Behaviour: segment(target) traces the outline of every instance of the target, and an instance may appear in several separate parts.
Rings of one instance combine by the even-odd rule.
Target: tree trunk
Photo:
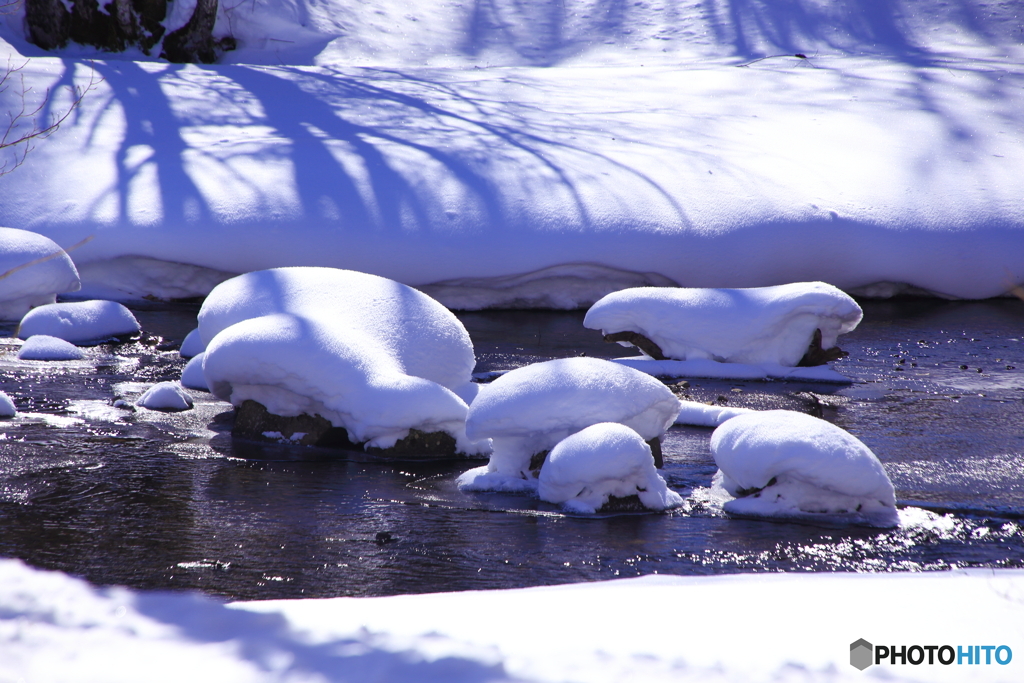
[[[212,35],[218,7],[218,0],[198,0],[191,18],[184,26],[168,34],[164,41],[161,57],[176,63],[190,63],[194,62],[213,63],[216,59],[216,50],[218,46]]]
[[[46,50],[50,50],[60,48],[66,45],[70,37],[71,15],[61,0],[26,0],[26,21],[29,41]]]
[[[147,55],[164,34],[163,22],[166,17],[167,0],[73,0],[70,12],[62,0],[26,0],[26,22],[30,41],[46,50],[64,47],[69,40],[82,44],[91,45],[107,51],[118,52],[137,44]],[[100,2],[108,3],[101,8]]]

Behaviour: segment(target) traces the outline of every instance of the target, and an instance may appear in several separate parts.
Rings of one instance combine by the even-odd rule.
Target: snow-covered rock
[[[893,486],[878,459],[867,446],[846,431],[826,421],[793,411],[773,410],[736,416],[724,422],[712,435],[711,450],[719,468],[713,487],[736,497],[723,505],[725,511],[739,516],[778,518],[815,522],[854,524],[881,527],[893,527],[899,524]]]
[[[205,353],[200,352],[189,360],[182,372],[180,383],[187,388],[210,392],[203,371],[203,364]]]
[[[182,358],[191,359],[205,351],[206,346],[203,341],[198,327],[187,334],[180,347],[179,352]]]
[[[566,437],[592,425],[605,422],[616,422],[632,428],[645,440],[660,438],[673,422],[679,410],[679,401],[664,384],[645,374],[608,361],[590,358],[569,358],[543,362],[515,369],[484,386],[470,408],[466,426],[467,435],[473,439],[491,439],[493,451],[488,465],[465,472],[459,479],[459,486],[465,490],[530,490],[537,485],[530,466],[532,456],[549,450]]]
[[[0,391],[0,417],[14,417],[17,413],[16,408],[11,398],[5,393],[7,392]]]
[[[854,300],[837,288],[822,282],[808,282],[747,289],[652,288],[627,289],[607,295],[592,306],[585,317],[584,325],[607,336],[622,333],[638,334],[654,343],[665,357],[678,360],[701,359],[750,364],[770,363],[786,366],[796,366],[808,351],[816,332],[820,330],[820,347],[826,350],[835,347],[838,336],[855,328],[862,318],[862,311]]]
[[[469,395],[475,357],[468,333],[452,313],[424,294],[402,284],[373,275],[325,268],[283,268],[244,274],[218,285],[206,299],[199,315],[199,331],[207,346],[202,370],[212,394],[238,407],[246,400],[256,401],[276,416],[320,415],[334,426],[346,429],[352,442],[389,449],[413,429],[428,433],[442,430],[455,438],[460,451],[467,453],[486,451],[486,444],[471,444],[464,434],[468,406],[458,393]]]
[[[22,318],[18,332],[19,338],[26,339],[34,335],[46,335],[56,337],[75,344],[99,343],[119,337],[137,334],[140,330],[139,324],[132,313],[120,303],[109,301],[94,300],[90,301],[50,304],[41,306],[30,311]]]
[[[58,361],[79,360],[85,356],[84,352],[76,346],[62,339],[52,336],[39,334],[31,336],[27,339],[18,351],[18,359],[25,360]]]
[[[137,401],[136,405],[152,410],[167,411],[183,411],[193,408],[193,400],[186,390],[178,383],[168,381],[158,383],[146,390]]]
[[[563,505],[569,511],[591,514],[597,512],[613,498],[621,499],[636,496],[643,507],[652,510],[663,510],[681,505],[682,497],[670,490],[655,468],[650,446],[633,429],[617,423],[599,423],[572,434],[554,446],[540,472],[538,486],[538,495],[542,500]]]
[[[674,423],[686,425],[710,427],[717,427],[729,419],[756,411],[746,408],[711,405],[690,401],[680,401],[681,407]]]
[[[80,287],[79,275],[73,262],[60,246],[45,236],[24,230],[0,227],[0,320],[19,320],[33,307],[54,303],[56,294],[77,291]]]

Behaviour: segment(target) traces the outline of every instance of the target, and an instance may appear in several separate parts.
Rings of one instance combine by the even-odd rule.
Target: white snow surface
[[[468,332],[450,311],[417,290],[378,276],[334,269],[294,267],[249,273],[219,284],[207,298],[199,314],[199,331],[207,345],[202,366],[207,385],[214,395],[237,406],[249,398],[260,403],[275,415],[319,414],[335,426],[346,428],[352,440],[387,449],[414,428],[429,432],[443,430],[455,437],[462,452],[476,453],[488,446],[466,441],[464,425],[468,407],[459,392],[471,397],[470,382],[475,359]]]
[[[872,673],[898,683],[925,680],[941,683],[965,681],[964,666],[878,666],[864,673],[849,665],[849,644],[862,637],[874,643],[1007,644],[1014,650],[1010,665],[971,666],[970,681],[1007,683],[1020,679],[1019,643],[1024,642],[1024,570],[982,570],[879,574],[790,573],[684,577],[660,575],[563,586],[366,598],[342,598],[225,603],[196,594],[99,588],[64,574],[33,569],[14,559],[0,563],[0,679],[33,682],[123,683],[205,680],[245,683],[343,682],[348,681],[540,682],[765,683],[772,681],[823,681],[859,683]],[[770,629],[762,619],[739,619],[736,615],[767,599],[786,607],[773,614]],[[544,614],[572,614],[572,629],[561,619],[537,618]],[[879,619],[879,604],[899,619]]]
[[[796,366],[807,351],[816,329],[822,331],[821,347],[826,350],[836,346],[838,336],[855,328],[864,314],[853,299],[835,287],[822,282],[799,282],[770,287],[735,289],[678,288],[630,288],[609,294],[594,304],[585,315],[584,326],[602,333],[636,332],[653,341],[668,359],[683,360],[699,359],[733,363]]]
[[[738,407],[730,407],[711,405],[690,401],[680,401],[680,411],[674,423],[679,424],[696,426],[715,427],[736,416],[757,412],[751,409]]]
[[[471,404],[466,424],[467,435],[472,439],[491,439],[493,450],[488,465],[465,472],[459,479],[459,486],[467,490],[505,490],[532,489],[536,484],[528,471],[531,455],[550,449],[566,437],[592,425],[605,422],[616,422],[631,428],[645,440],[661,437],[672,424],[679,410],[679,401],[665,385],[650,376],[611,362],[592,358],[569,358],[536,363],[509,371],[490,384],[482,385],[478,396]]]
[[[178,382],[165,381],[156,384],[146,390],[137,400],[136,405],[152,410],[169,411],[182,411],[191,409],[193,405],[193,400],[186,389]]]
[[[79,275],[70,257],[59,245],[45,236],[25,230],[0,227],[0,320],[20,320],[32,307],[55,302],[56,294],[77,291],[80,287]]]
[[[747,364],[743,363],[721,362],[709,359],[675,360],[655,360],[645,356],[640,356],[614,359],[612,361],[657,377],[676,378],[680,377],[749,380],[765,380],[772,379],[849,384],[853,381],[827,365],[808,367],[799,367],[785,366],[774,363]]]
[[[205,351],[206,346],[203,341],[198,328],[196,328],[187,334],[180,347],[179,352],[182,358],[190,359]]]
[[[200,352],[189,360],[183,369],[180,381],[182,385],[188,388],[209,392],[209,388],[203,370],[203,364],[205,356],[205,352]]]
[[[0,391],[0,417],[13,417],[18,413],[12,400],[6,392]]]
[[[663,510],[680,506],[683,501],[679,494],[668,489],[664,480],[656,470],[650,446],[633,429],[617,423],[599,423],[586,428],[560,441],[550,452],[540,472],[538,484],[538,496],[545,501],[562,505],[569,511],[587,514],[593,514],[614,496],[620,498],[637,495],[644,507],[653,510]]]
[[[894,0],[882,11],[874,0],[755,2],[629,2],[607,12],[598,1],[473,3],[315,0],[282,3],[222,3],[217,35],[233,34],[242,46],[219,65],[169,65],[137,54],[97,56],[90,48],[70,47],[53,57],[25,41],[22,5],[0,18],[0,62],[22,63],[29,111],[50,91],[56,113],[69,107],[71,86],[93,84],[78,110],[4,179],[0,224],[41,233],[63,245],[96,236],[73,254],[90,291],[168,297],[200,294],[224,275],[295,264],[359,269],[436,291],[441,303],[470,307],[494,305],[585,305],[604,288],[666,283],[689,287],[751,287],[812,280],[884,296],[910,288],[947,297],[999,296],[1024,277],[1024,158],[1024,14],[1004,0]],[[21,108],[20,85],[0,93],[0,114]]]
[[[120,303],[104,300],[93,300],[89,301],[58,303],[43,305],[33,309],[22,318],[17,335],[24,340],[35,335],[48,335],[76,344],[100,343],[120,336],[136,334],[142,329],[131,311]]]
[[[80,348],[62,339],[46,335],[39,334],[28,337],[19,349],[17,357],[22,360],[58,361],[79,360],[86,355]]]
[[[792,410],[753,411],[727,419],[712,433],[711,450],[719,469],[713,485],[736,497],[722,506],[728,513],[747,516],[848,523],[882,527],[898,526],[894,488],[879,460],[869,448],[848,432],[824,420]]]

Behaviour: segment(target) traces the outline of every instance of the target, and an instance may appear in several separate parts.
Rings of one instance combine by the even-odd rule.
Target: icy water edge
[[[132,401],[153,382],[177,379],[184,364],[177,353],[139,344],[97,347],[88,360],[60,363],[18,361],[10,343],[0,350],[0,387],[14,399],[21,415],[0,422],[0,556],[21,558],[34,565],[83,576],[94,583],[147,588],[195,589],[236,599],[377,595],[544,585],[656,573],[689,574],[773,571],[912,571],[967,567],[1024,567],[1024,302],[1014,300],[974,302],[904,301],[864,302],[865,321],[839,343],[851,356],[832,365],[856,382],[850,385],[690,380],[690,399],[758,408],[789,408],[819,415],[852,432],[875,450],[893,480],[900,504],[938,513],[900,530],[840,529],[729,519],[700,501],[716,469],[708,449],[711,429],[675,427],[664,441],[666,481],[687,499],[686,508],[666,514],[573,517],[544,502],[512,495],[460,493],[454,478],[477,461],[379,463],[354,454],[232,441],[229,406],[195,391],[196,410],[175,414],[114,408],[114,400]],[[480,373],[573,354],[615,358],[622,350],[582,327],[582,313],[514,312],[460,313],[475,343]],[[179,342],[195,325],[195,305],[149,305],[133,309],[146,332]],[[14,325],[6,325],[0,336],[13,336]]]

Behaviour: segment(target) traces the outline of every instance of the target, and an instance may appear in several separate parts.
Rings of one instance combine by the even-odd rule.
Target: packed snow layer
[[[199,312],[199,334],[207,344],[202,367],[207,386],[214,395],[239,407],[246,399],[258,402],[276,416],[320,415],[337,427],[344,427],[353,441],[387,449],[414,428],[425,432],[444,431],[455,437],[461,452],[476,453],[487,444],[474,445],[465,439],[464,425],[468,408],[459,391],[470,397],[471,373],[476,361],[467,331],[450,311],[420,292],[396,282],[363,273],[322,268],[285,268],[244,274],[215,287]]]
[[[145,391],[136,402],[137,406],[153,410],[178,412],[191,409],[194,401],[180,383],[176,382],[165,381],[156,384]]]
[[[59,245],[42,235],[24,230],[0,227],[0,320],[19,320],[32,308],[40,305],[54,303],[56,294],[77,291],[80,287],[79,275],[70,257]]]
[[[79,302],[57,303],[40,306],[30,311],[22,318],[17,335],[24,340],[34,335],[48,335],[76,344],[98,343],[120,337],[137,334],[141,328],[133,314],[123,305],[114,301],[94,300]]]
[[[663,510],[681,505],[683,500],[679,494],[668,489],[666,483],[656,470],[650,446],[633,429],[617,423],[599,423],[572,434],[554,446],[541,469],[538,485],[538,495],[542,500],[563,505],[567,510],[592,515],[613,497],[622,498],[637,495],[644,507],[653,510]]]
[[[1013,171],[1024,166],[1024,67],[1019,56],[1021,19],[1006,4],[978,2],[982,24],[959,22],[948,1],[920,0],[880,13],[875,2],[816,3],[708,4],[621,10],[646,17],[600,28],[562,3],[501,4],[501,26],[523,26],[539,56],[493,61],[491,48],[469,49],[481,32],[497,38],[485,17],[432,2],[416,9],[380,0],[387,21],[363,5],[299,1],[284,8],[235,11],[231,24],[252,40],[228,59],[273,61],[275,65],[172,65],[150,62],[43,57],[17,35],[13,16],[4,36],[32,58],[23,70],[30,109],[50,90],[57,112],[69,106],[69,86],[94,84],[74,116],[5,178],[0,223],[35,230],[63,244],[97,236],[73,255],[99,284],[137,295],[167,296],[163,277],[183,263],[194,271],[174,275],[191,294],[211,285],[194,268],[234,274],[283,265],[321,265],[363,270],[417,286],[434,286],[456,306],[584,303],[595,291],[559,295],[559,276],[514,293],[507,286],[522,276],[574,264],[595,264],[640,280],[651,276],[687,287],[750,287],[809,280],[888,293],[907,285],[948,297],[998,296],[1024,280],[1024,176]],[[568,43],[544,40],[533,22],[578,36]],[[18,87],[0,94],[0,112],[20,106]],[[379,68],[358,68],[352,51],[379,56]],[[578,270],[576,284],[606,275]],[[391,18],[409,31],[382,30]],[[435,45],[417,58],[414,44]]]
[[[816,330],[821,331],[821,347],[827,350],[836,346],[838,336],[855,328],[864,314],[853,299],[835,287],[822,282],[799,282],[770,287],[737,289],[671,288],[631,288],[609,294],[594,304],[587,312],[583,325],[605,335],[623,332],[639,333],[657,345],[667,359],[684,360],[698,359],[747,364],[768,363],[794,367],[807,352]]]
[[[616,422],[631,428],[645,440],[660,438],[672,424],[679,410],[679,401],[664,384],[645,374],[607,361],[591,358],[567,358],[532,364],[507,372],[490,384],[482,385],[478,396],[471,405],[466,423],[466,432],[470,439],[491,439],[493,450],[488,465],[465,473],[459,478],[459,486],[467,490],[513,490],[533,488],[536,483],[529,473],[530,456],[549,450],[566,437],[592,425],[605,422]]]
[[[795,411],[774,410],[753,412],[727,419],[712,434],[711,450],[719,469],[713,485],[736,497],[723,505],[726,512],[743,516],[770,517],[808,521],[837,522],[889,527],[898,525],[894,488],[877,457],[857,438],[829,422]]]
[[[0,391],[0,417],[13,417],[18,413],[13,402],[6,392]]]
[[[192,357],[183,369],[180,381],[182,385],[188,388],[209,392],[209,388],[203,370],[203,364],[205,356],[205,352],[202,352]]]
[[[849,664],[849,644],[862,637],[876,644],[1007,644],[1015,656],[1008,665],[970,666],[970,680],[984,683],[1016,681],[1021,676],[1018,645],[1024,638],[1024,570],[983,570],[887,574],[766,574],[686,577],[659,575],[562,586],[385,597],[242,602],[229,604],[197,594],[95,587],[68,575],[29,568],[19,560],[2,560],[0,569],[0,679],[16,681],[101,683],[201,680],[277,683],[366,681],[539,682],[765,683],[779,680],[859,682],[874,671],[892,681],[963,682],[967,666],[905,666],[880,664],[863,673]],[[779,606],[768,629],[761,619],[736,618],[768,597]],[[572,629],[563,620],[537,618],[538,614],[572,614]],[[899,619],[879,619],[879,604]],[[699,613],[699,621],[679,617]]]
[[[20,348],[17,355],[20,360],[56,361],[79,360],[85,356],[84,352],[73,344],[62,339],[46,335],[39,334],[28,337]]]

